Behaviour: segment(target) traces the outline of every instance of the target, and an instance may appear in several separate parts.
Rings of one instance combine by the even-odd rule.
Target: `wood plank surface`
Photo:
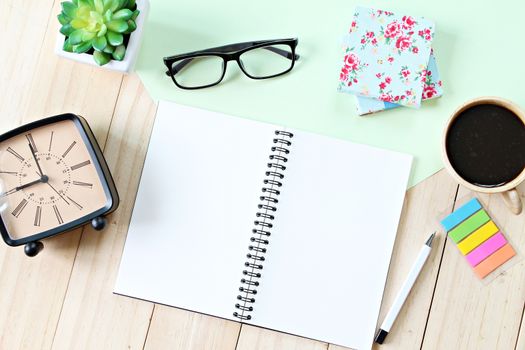
[[[121,195],[121,206],[109,219],[109,227],[99,233],[88,227],[43,241],[46,248],[35,258],[27,258],[21,249],[0,244],[0,349],[225,349],[272,349],[341,350],[338,346],[160,305],[112,294],[155,114],[156,106],[135,74],[127,76],[57,58],[53,51],[58,27],[56,16],[60,10],[60,0],[1,0],[0,5],[0,41],[7,50],[0,51],[0,132],[29,121],[53,114],[72,112],[83,115],[89,122],[103,150]],[[503,349],[525,349],[525,326],[522,320],[525,303],[525,260],[521,260],[503,275],[488,284],[480,283],[455,247],[441,233],[425,268],[384,345],[373,349]],[[392,259],[378,323],[382,321],[423,242],[430,233],[438,228],[437,220],[442,211],[450,210],[456,199],[469,194],[457,186],[444,170],[408,191]],[[515,216],[507,210],[499,196],[481,195],[488,209],[519,251],[525,251],[525,214]],[[525,192],[525,185],[518,190]]]
[[[516,344],[525,302],[525,264],[523,260],[490,283],[479,281],[468,264],[451,241],[447,241],[428,324],[422,349],[513,349]],[[511,213],[499,195],[478,195],[492,217],[517,250],[523,252],[525,248],[525,213],[518,216]],[[462,187],[458,194],[458,199],[473,195]],[[522,194],[525,187],[521,186],[519,190]]]
[[[55,15],[58,11],[58,5],[52,8],[52,1],[40,1],[1,3],[12,17],[6,19],[8,44],[15,50],[12,54],[8,49],[2,55],[2,76],[2,93],[0,106],[3,117],[2,130],[52,114],[72,111],[86,116],[103,147],[122,77],[116,73],[93,74],[99,70],[56,58],[53,50],[57,27]],[[45,250],[35,259],[29,259],[24,255],[22,247],[10,248],[3,244],[0,247],[0,349],[49,349],[52,343],[78,245],[81,229],[65,235],[57,236],[44,242]]]
[[[188,311],[161,305],[156,305],[148,334],[145,349],[152,350],[189,350],[212,349],[235,349],[241,327],[239,323],[221,319]]]
[[[131,75],[125,78],[113,117],[104,153],[120,194],[121,202],[118,210],[108,218],[109,226],[102,231],[96,231],[90,227],[85,227],[81,242],[77,252],[75,262],[53,345],[58,349],[142,349],[154,304],[112,294],[113,288],[128,227],[150,134],[153,124],[156,107],[145,91],[136,75]]]
[[[261,328],[252,326],[243,325],[241,334],[237,346],[236,350],[265,350],[269,349],[288,350],[327,350],[328,344],[308,339],[287,334],[285,334]]]

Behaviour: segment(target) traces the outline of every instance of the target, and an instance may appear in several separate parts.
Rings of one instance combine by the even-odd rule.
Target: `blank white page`
[[[125,295],[222,317],[232,319],[254,219],[275,127],[271,125],[225,116],[221,114],[177,105],[167,102],[160,102],[131,221],[114,292]]]
[[[293,130],[294,135],[286,170],[271,237],[250,323],[265,327],[358,349],[371,348],[386,279],[411,166],[411,156]]]

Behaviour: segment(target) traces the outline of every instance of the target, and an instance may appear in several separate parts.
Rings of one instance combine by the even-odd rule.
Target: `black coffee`
[[[516,178],[525,169],[525,126],[519,117],[509,110],[500,106],[489,104],[484,104],[471,107],[464,111],[454,120],[449,129],[446,139],[447,153],[452,166],[463,179],[472,184],[484,187],[497,187],[509,182]]]

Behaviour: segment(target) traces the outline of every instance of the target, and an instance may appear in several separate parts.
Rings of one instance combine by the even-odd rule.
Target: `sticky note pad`
[[[504,246],[508,242],[505,238],[501,233],[497,233],[476,248],[466,256],[467,261],[469,262],[472,267],[476,266],[491,255]]]
[[[517,254],[512,247],[508,244],[505,245],[475,267],[474,268],[475,273],[481,278],[485,277],[500,266]]]
[[[453,228],[473,214],[481,209],[482,207],[479,201],[475,197],[469,201],[456,210],[441,221],[442,226],[444,227],[447,232]]]
[[[442,225],[445,229],[449,237],[457,246],[460,251],[479,278],[483,279],[517,254],[500,229],[494,222],[478,200],[475,198],[470,200],[440,221]]]
[[[499,232],[499,229],[493,221],[491,220],[476,230],[467,237],[460,242],[459,242],[457,246],[460,251],[463,255],[466,255],[482,243],[488,239],[495,234]]]
[[[481,209],[469,217],[460,224],[458,225],[448,233],[449,237],[456,243],[460,242],[463,239],[477,229],[490,220],[490,218],[485,210]]]

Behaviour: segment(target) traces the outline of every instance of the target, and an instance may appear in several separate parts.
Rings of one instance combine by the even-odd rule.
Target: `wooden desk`
[[[336,350],[340,347],[314,341],[124,297],[112,293],[156,108],[136,75],[125,76],[59,59],[53,52],[57,29],[56,15],[59,11],[59,0],[1,0],[0,8],[0,132],[40,117],[70,111],[81,114],[88,119],[103,149],[118,186],[123,201],[104,232],[95,232],[89,227],[45,241],[46,249],[34,259],[25,257],[22,248],[10,248],[0,243],[0,349],[322,349]],[[479,283],[453,246],[439,236],[435,249],[386,343],[380,349],[525,349],[525,331],[522,325],[525,296],[525,272],[523,261],[488,286]],[[380,318],[382,320],[424,240],[436,227],[436,218],[442,209],[453,206],[456,197],[467,195],[442,171],[408,191],[394,252]],[[515,216],[507,212],[500,197],[481,197],[519,250],[525,251],[525,215]]]

